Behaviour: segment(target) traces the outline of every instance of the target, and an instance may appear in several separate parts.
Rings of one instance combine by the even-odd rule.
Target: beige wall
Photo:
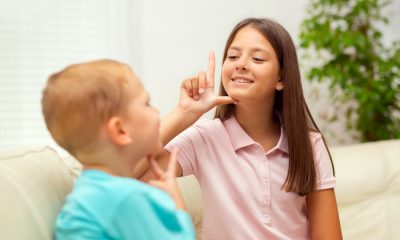
[[[282,0],[278,1],[266,0],[253,0],[249,1],[235,0],[206,0],[198,1],[176,0],[165,1],[155,0],[57,0],[0,0],[0,37],[0,150],[15,147],[49,144],[54,145],[45,128],[40,110],[41,91],[48,75],[72,63],[100,58],[112,58],[129,64],[138,73],[152,97],[152,104],[160,109],[162,117],[177,104],[180,81],[206,69],[208,51],[216,51],[217,63],[216,77],[220,75],[221,56],[226,39],[233,26],[243,18],[252,16],[273,18],[282,24],[292,36],[297,45],[300,21],[306,16],[305,7],[309,0]],[[331,104],[327,97],[326,87],[304,81],[305,94],[312,112],[331,145],[335,145],[352,142],[342,122],[331,124],[323,118],[337,111],[330,108]],[[390,16],[392,24],[384,29],[386,42],[400,38],[400,0],[395,0],[385,15]],[[210,112],[204,117],[212,117]]]
[[[213,49],[216,53],[218,66],[216,76],[220,75],[221,56],[226,39],[233,26],[242,18],[251,16],[272,18],[278,21],[288,30],[296,44],[298,44],[299,27],[302,20],[307,14],[305,10],[308,0],[295,1],[289,0],[274,1],[270,0],[254,0],[245,2],[237,0],[213,1],[214,0],[192,1],[178,0],[166,1],[142,0],[140,10],[141,14],[140,31],[141,54],[142,58],[139,72],[152,96],[152,103],[161,109],[161,115],[164,115],[174,107],[177,101],[179,84],[181,80],[207,68],[207,52]],[[303,80],[305,95],[312,113],[331,145],[339,145],[353,142],[349,132],[345,129],[343,119],[335,123],[326,122],[327,117],[341,110],[330,108],[331,104],[327,96],[327,87],[317,84],[311,84]],[[392,6],[387,12],[388,16],[392,16],[390,26],[383,28],[387,43],[396,38],[400,40],[400,31],[394,29],[400,29],[400,0],[395,0]],[[306,67],[300,59],[302,73]],[[210,113],[204,117],[212,117]]]

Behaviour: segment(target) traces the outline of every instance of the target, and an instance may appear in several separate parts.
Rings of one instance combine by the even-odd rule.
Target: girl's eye
[[[230,55],[226,57],[230,60],[234,60],[238,59],[238,56],[232,55]]]
[[[264,62],[265,60],[261,58],[254,57],[253,60],[256,62]]]

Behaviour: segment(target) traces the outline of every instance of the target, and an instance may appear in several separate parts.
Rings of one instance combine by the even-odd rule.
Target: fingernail
[[[205,92],[204,88],[200,88],[199,91],[200,95],[201,94]]]

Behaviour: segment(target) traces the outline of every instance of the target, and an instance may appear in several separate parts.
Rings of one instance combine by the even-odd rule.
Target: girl
[[[204,200],[203,227],[203,239],[342,239],[334,191],[335,181],[330,155],[322,136],[309,111],[303,96],[299,68],[295,48],[288,32],[279,24],[268,19],[249,18],[242,21],[236,25],[228,39],[223,55],[222,78],[219,97],[214,95],[214,73],[215,69],[214,56],[210,57],[209,70],[207,74],[202,72],[182,83],[180,101],[178,107],[162,121],[161,130],[164,143],[169,142],[162,153],[157,157],[158,163],[165,167],[168,163],[169,152],[175,147],[180,148],[179,164],[177,171],[177,176],[194,174],[198,180],[202,189]],[[189,128],[201,115],[217,105],[215,119],[200,121]],[[144,181],[152,177],[150,171],[141,176]]]

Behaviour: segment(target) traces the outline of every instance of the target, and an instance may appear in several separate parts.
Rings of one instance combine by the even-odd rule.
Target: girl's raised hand
[[[190,112],[201,115],[218,105],[235,103],[237,101],[228,96],[218,96],[214,94],[214,87],[215,65],[215,55],[212,51],[209,55],[209,62],[208,69],[207,73],[201,72],[197,75],[190,78],[184,80],[181,85],[181,91],[179,105],[184,111]]]

